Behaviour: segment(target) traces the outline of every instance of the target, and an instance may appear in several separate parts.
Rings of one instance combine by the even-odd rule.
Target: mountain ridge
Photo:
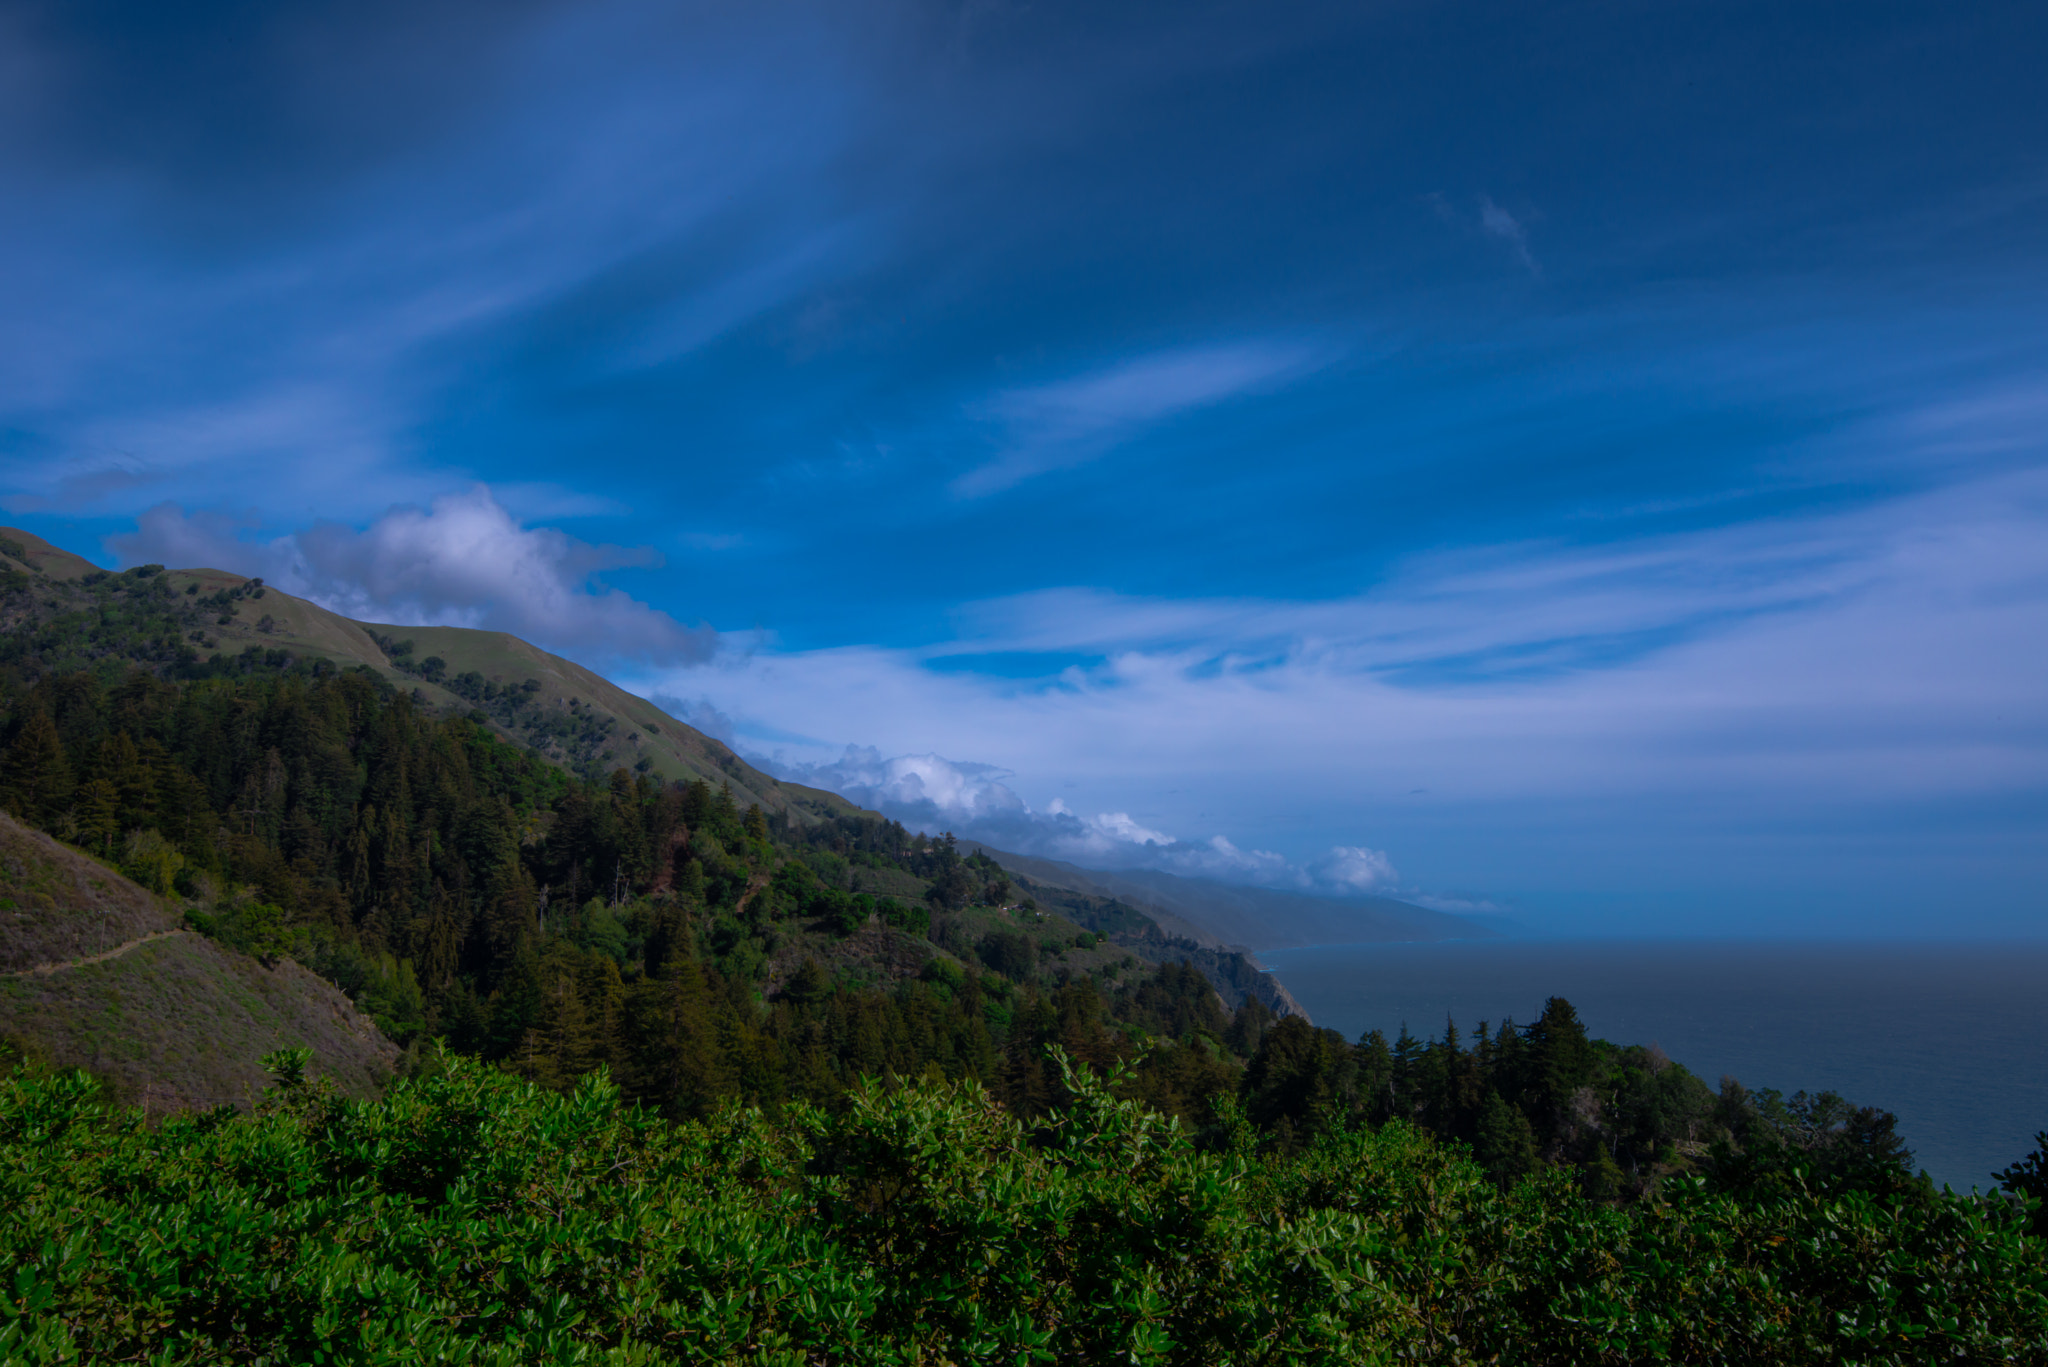
[[[1016,855],[971,842],[1008,871],[1086,895],[1117,898],[1137,905],[1166,929],[1205,945],[1248,952],[1327,944],[1500,938],[1500,931],[1490,926],[1394,899],[1381,897],[1336,898],[1190,878],[1154,870],[1099,870],[1041,857]]]
[[[840,794],[775,778],[750,764],[735,751],[587,667],[505,632],[459,626],[391,624],[355,619],[247,576],[210,567],[170,569],[155,564],[111,572],[21,529],[0,528],[0,571],[65,585],[70,590],[98,591],[103,610],[109,584],[179,619],[178,640],[151,639],[149,664],[159,668],[232,671],[243,661],[323,660],[341,669],[367,669],[432,711],[464,714],[496,735],[575,775],[594,780],[621,768],[667,782],[702,782],[731,789],[734,802],[801,824],[846,814],[874,815]],[[1219,990],[1258,995],[1284,1014],[1306,1014],[1273,976],[1228,961],[1253,947],[1275,948],[1298,941],[1265,933],[1247,920],[1242,901],[1252,890],[1207,891],[1190,880],[1152,881],[989,849],[989,856],[1050,886],[1136,903],[1160,931],[1160,945],[1188,943]],[[1362,938],[1446,938],[1438,935],[1374,935]],[[52,612],[66,605],[53,595],[43,605]],[[1426,920],[1428,911],[1389,903]]]
[[[731,785],[737,802],[803,820],[829,812],[860,810],[838,794],[776,779],[747,763],[735,751],[588,668],[507,633],[478,628],[389,624],[354,619],[254,578],[219,569],[145,566],[164,578],[188,620],[182,641],[194,664],[214,656],[226,661],[253,650],[328,660],[339,667],[366,667],[438,709],[466,711],[501,737],[585,777],[622,767],[669,780]],[[0,526],[0,569],[13,567],[69,585],[84,586],[137,573],[107,571],[22,529]]]

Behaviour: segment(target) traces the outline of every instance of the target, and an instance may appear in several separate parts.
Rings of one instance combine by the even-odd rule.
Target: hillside
[[[858,807],[836,794],[774,779],[747,764],[732,750],[586,668],[505,633],[446,626],[408,626],[357,621],[253,579],[216,569],[144,566],[113,574],[19,529],[0,528],[0,573],[15,571],[19,582],[0,613],[9,649],[31,673],[132,663],[176,677],[234,677],[315,662],[369,672],[411,695],[428,714],[462,715],[497,737],[579,777],[595,781],[620,768],[665,783],[701,782],[731,789],[734,802],[801,825],[861,814]],[[1195,960],[1233,1010],[1249,993],[1282,1015],[1303,1013],[1282,986],[1236,954],[1234,946],[1265,944],[1268,938],[1246,928],[1243,913],[1217,915],[1227,901],[1141,887],[1127,879],[991,851],[1001,861],[1079,899],[1051,909],[1090,929],[1114,933],[1119,945],[1143,961]],[[854,868],[848,890],[922,901],[930,884],[897,868]],[[1141,905],[1133,925],[1130,911],[1090,907],[1088,898]]]
[[[1185,968],[1149,921],[1125,907],[1148,952],[1020,898],[994,861],[844,804],[771,808],[725,782],[662,783],[650,765],[595,773],[512,741],[480,708],[435,705],[425,689],[374,667],[336,667],[334,635],[320,653],[265,646],[201,658],[193,647],[274,597],[250,581],[209,590],[149,566],[67,582],[12,569],[0,605],[14,627],[0,638],[0,806],[186,905],[186,915],[218,943],[307,966],[343,991],[400,1046],[434,1039],[554,1087],[605,1065],[636,1099],[672,1115],[708,1114],[726,1100],[834,1102],[866,1075],[972,1078],[1034,1115],[1060,1094],[1050,1043],[1099,1066],[1131,1057],[1135,1089],[1192,1122],[1238,1077],[1275,1015],[1266,979],[1238,955],[1190,945]],[[177,1017],[204,1020],[204,1040],[316,1039],[308,1014],[279,1008],[269,982],[222,983],[215,947],[178,933],[16,983],[7,1019],[55,1056],[113,1071],[123,1048],[181,1105],[233,1097],[237,1083],[166,1061]],[[288,624],[298,638],[362,628],[309,614]],[[204,979],[209,991],[159,981],[147,994],[130,985],[152,974]],[[373,640],[395,663],[432,660]],[[128,894],[130,919],[149,913]]]
[[[1257,951],[1323,944],[1498,938],[1498,931],[1477,922],[1389,898],[1365,897],[1340,899],[1186,878],[1151,870],[1102,871],[990,849],[987,853],[1007,870],[1041,884],[1090,897],[1119,899],[1139,907],[1165,930],[1207,945]]]
[[[1051,861],[1032,860],[977,846],[980,853],[1011,874],[1015,893],[1037,903],[1042,912],[1105,937],[1109,943],[1141,962],[1154,965],[1185,963],[1197,969],[1211,984],[1225,1006],[1234,1010],[1248,1000],[1258,1000],[1276,1017],[1296,1017],[1307,1023],[1310,1016],[1275,974],[1262,970],[1243,949],[1225,944],[1216,937],[1159,907],[1113,895],[1085,879],[1068,876],[1057,882],[1043,881],[1020,870],[1026,864],[1039,871]]]
[[[153,895],[114,872],[0,812],[0,973],[14,974],[43,964],[100,954],[127,943],[182,928],[182,917]]]
[[[336,987],[289,960],[269,966],[192,933],[159,899],[119,874],[0,813],[0,1034],[26,1052],[56,1066],[85,1068],[100,1078],[114,1097],[158,1111],[247,1104],[267,1083],[260,1059],[277,1048],[313,1048],[313,1070],[352,1095],[373,1095],[388,1077],[398,1052]]]
[[[245,576],[208,568],[168,569],[156,565],[113,574],[19,529],[0,527],[0,572],[29,573],[39,588],[1,624],[14,633],[64,617],[126,609],[133,630],[125,636],[102,619],[78,663],[129,657],[154,668],[231,669],[251,652],[367,669],[417,694],[424,707],[470,715],[504,738],[571,772],[597,777],[620,767],[670,782],[699,780],[732,787],[737,802],[803,820],[856,808],[836,794],[776,780],[745,763],[730,749],[586,668],[505,633],[446,626],[425,627],[359,622]]]

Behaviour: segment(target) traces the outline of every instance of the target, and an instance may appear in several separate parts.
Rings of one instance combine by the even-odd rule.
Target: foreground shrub
[[[278,1086],[260,1113],[181,1116],[151,1130],[136,1113],[101,1108],[82,1074],[0,1083],[0,1360],[31,1362],[996,1362],[1887,1363],[2048,1361],[2048,1274],[2039,1245],[2004,1205],[1812,1194],[1793,1184],[1750,1199],[1676,1183],[1669,1199],[1617,1211],[1585,1202],[1561,1176],[1533,1178],[1506,1192],[1463,1154],[1403,1125],[1326,1132],[1295,1158],[1258,1157],[1247,1129],[1216,1153],[1084,1073],[1068,1075],[1071,1105],[1027,1127],[974,1086],[863,1087],[841,1111],[727,1109],[705,1123],[673,1124],[626,1105],[602,1074],[559,1096],[458,1058],[372,1102],[346,1102],[305,1081],[303,1057],[277,1057]]]

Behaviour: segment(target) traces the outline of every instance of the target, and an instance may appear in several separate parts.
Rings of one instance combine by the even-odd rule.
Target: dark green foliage
[[[1618,1210],[1586,1202],[1559,1180],[1529,1180],[1505,1192],[1456,1151],[1399,1122],[1371,1132],[1333,1125],[1293,1159],[1257,1158],[1242,1144],[1200,1149],[1181,1127],[1054,1057],[1062,1105],[1024,1121],[972,1083],[857,1087],[839,1109],[722,1110],[681,1125],[632,1106],[601,1073],[559,1094],[450,1057],[366,1104],[326,1094],[297,1053],[270,1060],[278,1085],[257,1115],[191,1114],[149,1129],[136,1113],[99,1111],[82,1075],[0,1082],[0,1356],[11,1362],[774,1362],[1497,1363],[1981,1364],[2048,1361],[2048,1269],[2039,1243],[1998,1207],[1947,1197],[1923,1206],[1794,1189],[1750,1202],[1682,1183],[1663,1201]]]
[[[46,709],[32,706],[16,727],[12,740],[0,761],[0,800],[25,820],[38,824],[47,824],[66,808],[73,791],[72,772],[62,741]]]
[[[1875,1108],[1854,1106],[1830,1091],[1810,1096],[1802,1091],[1787,1099],[1769,1089],[1753,1093],[1726,1078],[1716,1112],[1728,1138],[1716,1146],[1715,1179],[1726,1190],[1749,1192],[1775,1190],[1789,1185],[1814,1186],[1829,1190],[1863,1190],[1888,1195],[1932,1195],[1927,1181],[1911,1177],[1910,1155],[1895,1132],[1895,1116]]]
[[[1479,1118],[1473,1149],[1476,1160],[1504,1189],[1538,1170],[1539,1162],[1534,1132],[1525,1114],[1519,1109],[1506,1103],[1497,1093],[1490,1093]]]
[[[1029,937],[1021,933],[1006,931],[994,931],[983,938],[976,947],[979,958],[991,970],[1011,979],[1021,980],[1029,975],[1036,963],[1038,948]]]
[[[212,913],[195,909],[187,913],[194,928],[243,953],[267,960],[273,960],[285,953],[290,943],[285,914],[281,908],[260,902],[246,902],[228,906]]]
[[[959,870],[979,893],[999,883],[986,858],[862,817],[797,833],[701,784],[675,788],[620,770],[599,783],[576,782],[462,719],[430,716],[368,674],[286,669],[177,683],[134,670],[105,683],[96,674],[55,675],[1,699],[18,749],[77,755],[87,782],[29,812],[61,835],[108,853],[150,886],[190,898],[192,925],[249,954],[298,959],[342,987],[400,1043],[435,1034],[553,1088],[593,1068],[608,1064],[631,1096],[673,1116],[701,1115],[728,1097],[775,1104],[800,1097],[835,1106],[861,1075],[977,1079],[1024,1098],[1052,1099],[1038,1051],[1063,1039],[1099,1063],[1137,1053],[1148,1033],[1222,1030],[1209,992],[1194,993],[1202,1009],[1170,1009],[1144,995],[1147,1024],[1111,1028],[1115,1007],[1092,988],[1033,972],[1033,941],[1010,931],[1014,978],[874,976],[871,970],[804,973],[762,1007],[773,955],[792,937],[867,935],[860,954],[893,953],[911,975],[939,951],[903,948],[929,931],[929,906],[847,889],[856,869]],[[1195,1054],[1165,1050],[1137,1071],[1135,1088],[1192,1120],[1235,1083],[1237,1067],[1214,1040]],[[1055,1028],[1035,1033],[1011,1028],[1042,1003]]]
[[[2030,1232],[2037,1238],[2048,1239],[2048,1130],[2035,1134],[2036,1148],[2023,1159],[1992,1175],[2004,1191],[2019,1200],[2033,1203],[2030,1216]]]

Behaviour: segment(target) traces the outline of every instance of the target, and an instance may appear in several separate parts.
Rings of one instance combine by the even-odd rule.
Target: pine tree
[[[154,825],[156,798],[156,778],[153,768],[129,734],[124,730],[102,743],[97,767],[99,777],[113,784],[117,795],[118,825],[123,829],[139,829]]]
[[[103,856],[109,855],[120,829],[118,817],[118,794],[114,784],[103,778],[95,778],[77,791],[73,808],[78,824],[78,837],[81,844]]]
[[[489,876],[484,905],[479,921],[485,959],[493,972],[502,972],[537,935],[538,890],[521,860],[508,856]]]
[[[1562,1124],[1569,1112],[1573,1093],[1589,1079],[1596,1061],[1590,1041],[1571,1004],[1562,997],[1549,997],[1539,1018],[1526,1030],[1534,1088],[1554,1124]]]
[[[63,743],[47,711],[39,706],[31,708],[5,758],[4,774],[0,774],[7,806],[23,819],[37,825],[48,826],[64,809],[72,791],[72,773]]]
[[[1489,1092],[1477,1126],[1474,1142],[1474,1156],[1504,1190],[1520,1178],[1536,1170],[1539,1160],[1533,1129],[1521,1111],[1505,1102],[1497,1092]]]
[[[1374,1028],[1363,1034],[1354,1050],[1359,1079],[1359,1093],[1367,1118],[1375,1124],[1383,1122],[1394,1114],[1394,1060],[1384,1033]]]

